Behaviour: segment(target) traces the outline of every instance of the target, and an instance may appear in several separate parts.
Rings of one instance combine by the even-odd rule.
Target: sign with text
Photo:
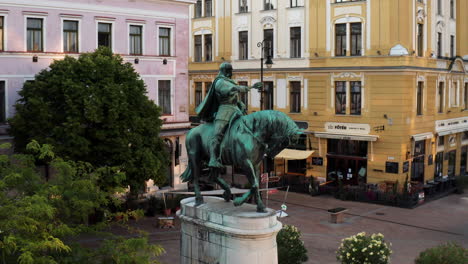
[[[440,132],[450,130],[464,128],[468,128],[468,117],[463,117],[461,118],[457,118],[442,120],[435,121],[435,128],[436,132]]]
[[[326,132],[341,134],[345,134],[364,135],[368,135],[370,132],[370,126],[369,124],[349,123],[342,123],[328,122],[326,123],[325,124],[325,128]]]

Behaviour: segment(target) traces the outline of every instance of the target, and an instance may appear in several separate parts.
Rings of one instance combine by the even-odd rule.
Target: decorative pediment
[[[358,75],[352,72],[342,72],[344,73],[340,73],[336,75],[335,73],[333,76],[335,78],[361,78],[361,75],[360,74]]]
[[[407,49],[403,46],[400,44],[398,44],[391,48],[389,55],[391,56],[395,56],[408,55],[409,53]]]
[[[260,22],[262,25],[267,24],[273,24],[277,21],[276,20],[274,17],[270,16],[264,16],[266,17],[262,17],[260,21]]]
[[[195,75],[191,78],[194,80],[201,80],[212,79],[212,76],[206,75]]]

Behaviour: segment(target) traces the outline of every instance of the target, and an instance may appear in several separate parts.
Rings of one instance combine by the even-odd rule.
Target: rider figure
[[[253,88],[260,90],[263,87],[261,82],[255,83],[253,87],[239,86],[235,81],[231,79],[232,75],[232,65],[226,62],[221,64],[219,74],[215,79],[207,95],[201,104],[196,109],[198,116],[203,120],[209,122],[214,122],[214,134],[211,142],[209,151],[210,155],[210,160],[208,166],[212,168],[223,168],[221,161],[220,145],[227,127],[234,115],[243,115],[245,112],[245,106],[239,99],[239,92],[246,92]]]

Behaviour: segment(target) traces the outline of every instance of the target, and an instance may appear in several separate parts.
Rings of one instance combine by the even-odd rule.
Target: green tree
[[[99,210],[104,210],[111,203],[118,203],[113,197],[115,192],[101,189],[97,184],[101,171],[93,169],[91,165],[86,163],[65,161],[58,158],[51,159],[51,167],[56,173],[47,183],[35,169],[35,162],[45,155],[55,155],[51,146],[41,145],[36,142],[26,145],[27,150],[35,149],[40,151],[35,156],[31,155],[19,154],[11,156],[0,155],[0,263],[40,264],[45,263],[97,263],[142,264],[153,263],[155,258],[165,251],[159,246],[149,244],[146,236],[128,239],[117,237],[105,240],[100,248],[91,250],[68,242],[76,240],[75,236],[88,231],[98,231],[100,227],[106,227],[108,222],[103,222],[99,225],[91,227],[87,226],[88,216]],[[1,148],[9,147],[4,144]]]
[[[420,253],[419,257],[415,261],[416,264],[459,264],[464,263],[464,264],[468,263],[468,249],[464,248],[458,244],[448,242],[450,243],[445,243],[432,248],[430,248]]]
[[[299,230],[295,227],[290,225],[285,225],[279,232],[276,239],[277,240],[278,254],[278,264],[299,264],[308,261],[307,251],[301,238],[301,234]]]
[[[122,179],[121,174],[103,173],[100,182],[100,186],[131,186],[133,191],[142,189],[146,180],[152,179],[158,184],[163,184],[165,180],[163,171],[168,161],[159,134],[162,123],[160,119],[160,108],[148,98],[145,85],[130,63],[124,63],[120,56],[112,54],[110,49],[102,47],[92,53],[83,54],[77,59],[68,56],[64,59],[55,61],[46,69],[37,74],[34,81],[27,82],[19,93],[20,98],[15,105],[16,115],[8,121],[11,127],[10,133],[14,138],[16,152],[24,152],[27,144],[33,139],[42,144],[49,144],[53,146],[56,154],[64,159],[87,162],[96,167],[118,167],[117,171],[124,172],[126,177]]]

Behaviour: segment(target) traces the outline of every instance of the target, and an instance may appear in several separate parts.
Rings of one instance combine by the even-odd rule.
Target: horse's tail
[[[192,170],[190,162],[189,163],[187,167],[183,173],[180,177],[183,183],[184,182],[188,182],[192,180],[193,176]]]

